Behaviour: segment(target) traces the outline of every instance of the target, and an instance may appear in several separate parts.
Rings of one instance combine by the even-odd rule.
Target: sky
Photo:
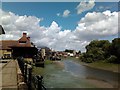
[[[40,46],[46,46],[53,49],[58,50],[73,49],[78,50],[85,51],[85,46],[89,44],[91,40],[102,40],[100,39],[108,40],[110,41],[118,36],[118,3],[116,2],[96,2],[93,0],[89,0],[88,2],[84,1],[78,2],[2,2],[2,8],[0,8],[0,20],[2,25],[5,30],[6,34],[0,36],[3,40],[18,40],[21,36],[23,32],[27,32],[30,37],[32,42],[39,47]]]

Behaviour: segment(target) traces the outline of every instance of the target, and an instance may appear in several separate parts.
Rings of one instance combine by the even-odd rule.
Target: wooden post
[[[25,68],[24,74],[25,80],[26,83],[27,81],[27,66],[26,62],[24,66]]]
[[[32,79],[32,68],[29,68],[28,72],[29,70],[28,81],[28,90],[29,90],[33,89],[31,87],[32,83],[31,85]]]

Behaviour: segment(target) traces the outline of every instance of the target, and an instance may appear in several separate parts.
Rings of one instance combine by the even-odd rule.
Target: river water
[[[67,60],[63,60],[54,62],[51,64],[46,65],[44,69],[42,69],[42,73],[41,74],[44,78],[44,83],[45,87],[50,88],[110,88],[117,87],[118,85],[118,73],[114,73],[109,71],[101,70],[96,69],[84,66],[79,63],[78,63],[73,60],[65,59]]]

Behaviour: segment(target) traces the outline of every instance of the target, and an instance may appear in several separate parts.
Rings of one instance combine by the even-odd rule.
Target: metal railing
[[[24,58],[20,57],[16,60],[18,60],[18,63],[22,73],[24,77],[24,80],[28,87],[28,90],[46,90],[46,89],[43,85],[43,79],[42,81],[43,77],[39,75],[32,75],[32,65],[28,64],[24,62]]]

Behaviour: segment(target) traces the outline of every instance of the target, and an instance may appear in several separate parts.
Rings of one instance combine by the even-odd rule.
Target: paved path
[[[5,65],[5,67],[0,71],[0,77],[2,77],[2,82],[1,82],[1,80],[0,80],[0,87],[2,86],[2,88],[14,88],[14,89],[17,89],[17,64],[16,64],[16,61],[12,60],[10,62],[9,61],[7,65]],[[0,78],[1,79],[1,78]],[[2,83],[2,84],[1,83]]]
[[[11,60],[0,60],[0,70],[1,72],[2,68]]]

